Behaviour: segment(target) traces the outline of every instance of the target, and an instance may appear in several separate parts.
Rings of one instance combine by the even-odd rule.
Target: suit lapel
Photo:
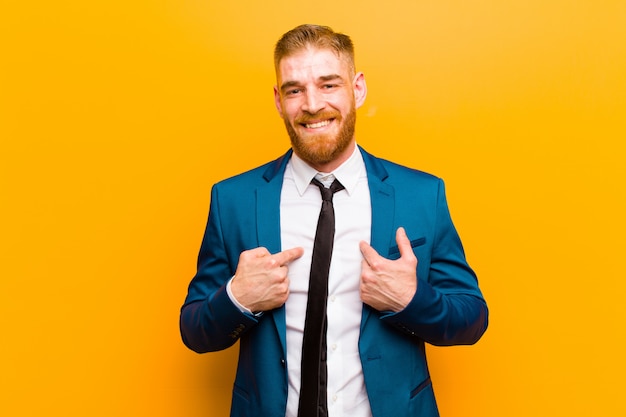
[[[264,183],[256,189],[256,206],[255,210],[256,214],[257,236],[259,245],[267,248],[272,254],[281,251],[280,220],[280,198],[282,187],[284,174],[287,163],[291,156],[291,149],[285,155],[269,164],[263,175]]]
[[[395,208],[395,192],[394,187],[384,182],[388,178],[388,173],[379,160],[361,149],[367,172],[368,182],[370,193],[372,215],[371,224],[371,245],[382,257],[387,257],[389,249],[395,238],[395,230],[393,229]],[[372,309],[364,305],[361,327],[362,332],[371,313]]]
[[[276,253],[281,251],[280,220],[280,196],[282,188],[284,172],[287,163],[291,156],[291,149],[284,156],[269,164],[267,169],[262,176],[267,181],[256,189],[256,213],[257,235],[259,246],[267,248],[270,253]],[[283,354],[286,354],[286,326],[285,307],[283,306],[272,313],[273,318],[283,350]]]

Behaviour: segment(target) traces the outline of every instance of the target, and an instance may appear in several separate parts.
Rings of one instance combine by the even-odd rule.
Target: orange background
[[[178,335],[178,312],[191,278],[207,214],[210,187],[214,182],[279,156],[289,144],[273,103],[272,46],[283,32],[303,22],[323,23],[351,35],[357,47],[357,65],[366,75],[370,95],[359,113],[357,141],[374,154],[434,173],[446,180],[452,213],[491,309],[491,326],[475,347],[429,348],[433,378],[443,417],[612,416],[626,415],[623,396],[626,307],[624,274],[626,94],[626,1],[525,0],[301,2],[280,0],[233,2],[204,0],[4,1],[0,5],[0,416],[227,416],[237,349],[199,356],[185,349]]]

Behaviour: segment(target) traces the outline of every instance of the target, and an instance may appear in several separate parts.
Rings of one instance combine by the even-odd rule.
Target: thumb
[[[399,227],[396,232],[396,242],[398,246],[401,258],[408,257],[415,257],[411,245],[411,243],[408,237],[404,228],[403,227]]]

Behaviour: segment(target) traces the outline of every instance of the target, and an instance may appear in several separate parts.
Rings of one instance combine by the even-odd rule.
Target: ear
[[[274,95],[275,105],[280,116],[283,117],[282,107],[280,93],[277,86],[274,86]]]
[[[355,75],[353,83],[353,87],[355,98],[355,107],[360,108],[363,104],[367,95],[367,87],[364,74],[360,72]]]

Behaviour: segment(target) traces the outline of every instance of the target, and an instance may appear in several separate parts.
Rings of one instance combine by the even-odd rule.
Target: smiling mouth
[[[330,120],[326,120],[313,123],[305,123],[301,124],[306,128],[311,129],[317,129],[322,128],[329,125],[334,119],[328,119]]]

